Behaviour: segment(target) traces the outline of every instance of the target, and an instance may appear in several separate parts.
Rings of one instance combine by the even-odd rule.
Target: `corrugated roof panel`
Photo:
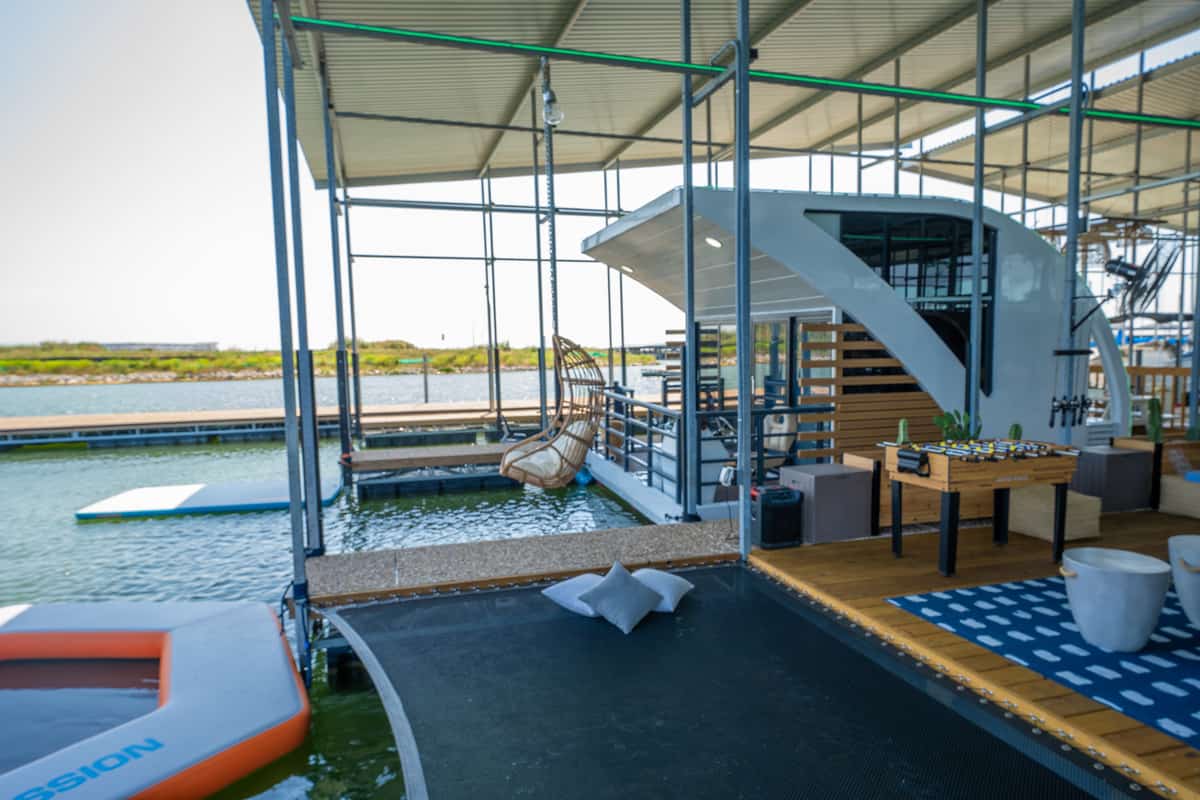
[[[320,86],[313,68],[318,50],[327,58],[332,100],[339,111],[443,118],[495,124],[529,124],[526,94],[537,69],[534,59],[394,42],[300,32],[300,49],[307,66],[295,75],[301,143],[315,178],[325,178]],[[756,68],[828,76],[862,76],[891,83],[891,57],[901,55],[901,81],[908,85],[972,92],[975,30],[972,0],[775,0],[753,3],[751,25],[760,53]],[[421,0],[293,0],[293,11],[325,18],[545,44],[672,58],[680,53],[677,0],[526,0],[511,4],[480,0],[448,3]],[[342,119],[338,120],[339,147],[352,180],[363,183],[475,174],[500,138],[492,163],[497,172],[528,171],[531,148],[528,134]],[[567,115],[566,128],[679,137],[678,76],[560,61],[554,65],[554,85]],[[1070,3],[1065,0],[996,0],[989,11],[989,95],[1021,96],[1024,52],[1030,49],[1035,89],[1063,80],[1067,66]],[[853,94],[827,95],[811,90],[756,84],[751,93],[753,130],[784,120],[756,138],[758,145],[810,148],[834,139],[853,142],[858,100]],[[1093,67],[1187,29],[1200,21],[1200,4],[1194,0],[1094,0],[1089,3],[1088,58]],[[678,159],[678,146],[670,143],[623,144],[615,140],[557,137],[556,156],[561,169],[589,167],[620,155],[624,163]],[[694,60],[700,61],[735,33],[735,6],[726,0],[693,0]],[[1197,81],[1182,75],[1162,78],[1147,111],[1194,116]],[[900,127],[905,140],[970,115],[960,108],[904,104]],[[868,96],[863,100],[868,145],[891,142],[893,102]],[[1039,123],[1033,158],[1052,158],[1065,139],[1065,126],[1057,120]],[[727,89],[713,100],[715,139],[729,141],[730,93]],[[1098,138],[1128,134],[1128,126],[1096,125]],[[1010,148],[1009,135],[989,144],[989,162]],[[944,153],[970,152],[969,141],[948,147]],[[1108,94],[1113,104],[1129,104],[1126,92]],[[703,137],[703,113],[696,114],[696,134]],[[1106,159],[1120,159],[1119,144]]]

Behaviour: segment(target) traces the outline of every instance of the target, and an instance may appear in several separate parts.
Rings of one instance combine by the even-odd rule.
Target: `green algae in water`
[[[287,798],[306,798],[314,800],[392,800],[406,796],[399,761],[388,720],[380,699],[369,683],[363,688],[333,691],[329,686],[322,652],[317,659],[310,699],[312,715],[308,739],[296,751],[252,774],[213,796],[217,800],[283,800]]]

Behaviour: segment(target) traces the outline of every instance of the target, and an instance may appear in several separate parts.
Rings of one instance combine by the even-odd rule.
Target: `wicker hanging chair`
[[[500,467],[501,474],[527,484],[549,489],[563,487],[570,483],[584,463],[598,429],[603,411],[603,375],[593,358],[578,345],[561,336],[554,336],[553,341],[559,401],[554,416],[545,430],[510,447],[503,455]]]

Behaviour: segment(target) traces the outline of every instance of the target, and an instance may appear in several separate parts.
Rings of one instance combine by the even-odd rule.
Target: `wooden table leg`
[[[1054,484],[1054,516],[1053,539],[1053,561],[1057,563],[1061,562],[1065,541],[1065,532],[1068,491],[1068,483]]]
[[[993,493],[993,542],[997,545],[1003,545],[1008,543],[1010,496],[1010,488],[994,488]]]
[[[955,574],[958,537],[959,509],[959,501],[960,497],[958,492],[941,492],[941,513],[939,555],[939,571],[945,576],[949,577]]]
[[[903,484],[898,481],[892,480],[891,485],[892,544],[892,551],[897,558],[902,557],[902,488]]]

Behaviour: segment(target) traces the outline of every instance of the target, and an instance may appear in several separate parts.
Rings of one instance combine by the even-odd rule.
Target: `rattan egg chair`
[[[524,483],[548,489],[558,488],[568,485],[582,466],[599,427],[604,404],[602,391],[605,385],[601,371],[592,357],[578,345],[561,336],[555,336],[553,340],[559,400],[554,416],[545,430],[512,446],[504,452],[500,467],[501,474]]]

